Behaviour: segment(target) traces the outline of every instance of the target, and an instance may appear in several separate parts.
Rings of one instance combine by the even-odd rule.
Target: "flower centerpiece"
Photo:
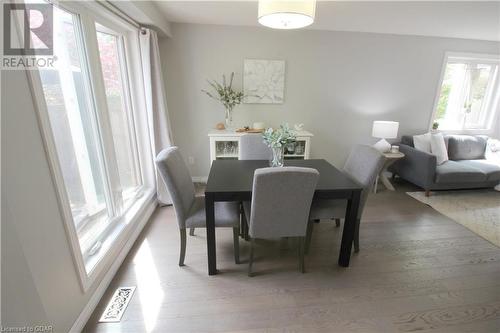
[[[243,92],[234,90],[232,87],[234,76],[234,72],[232,72],[230,77],[229,84],[227,84],[225,75],[222,76],[222,84],[214,80],[208,80],[208,82],[213,89],[215,93],[212,93],[206,90],[201,91],[205,93],[210,97],[222,103],[225,109],[225,122],[226,128],[232,128],[232,112],[235,106],[241,104],[244,96]]]
[[[275,129],[271,128],[266,129],[263,134],[264,142],[271,148],[272,152],[272,157],[270,161],[270,165],[274,167],[279,167],[283,166],[284,162],[284,146],[288,144],[296,141],[296,135],[294,131],[290,129],[289,124],[282,124],[279,128]]]

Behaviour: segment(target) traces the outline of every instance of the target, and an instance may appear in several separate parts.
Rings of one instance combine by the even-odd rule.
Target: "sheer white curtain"
[[[140,43],[145,91],[146,103],[150,133],[150,139],[154,156],[153,159],[163,149],[167,148],[173,144],[166,100],[165,90],[161,67],[161,63],[157,35],[155,31],[148,29],[143,29],[140,34]],[[162,179],[156,171],[157,197],[159,202],[164,205],[173,203]]]

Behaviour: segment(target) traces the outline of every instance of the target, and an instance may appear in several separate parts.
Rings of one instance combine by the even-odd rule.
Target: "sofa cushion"
[[[401,144],[403,144],[407,145],[411,147],[415,147],[414,144],[414,140],[413,135],[403,135],[401,138]],[[444,135],[444,138],[447,149],[448,147],[448,143],[449,135]],[[433,134],[433,132],[429,133],[432,134]]]
[[[405,135],[401,137],[401,143],[411,147],[414,147],[414,143],[413,136],[407,135]]]
[[[485,158],[485,151],[487,143],[487,139],[481,136],[459,135],[448,135],[448,153],[449,159],[454,161],[461,160],[481,160]]]
[[[440,133],[436,133],[438,134],[431,134],[430,139],[431,153],[436,156],[437,164],[440,165],[444,163],[449,160],[448,155],[447,149],[443,135]]]
[[[481,182],[486,181],[487,177],[486,174],[479,169],[473,167],[456,161],[449,160],[443,164],[436,167],[436,183],[453,183],[476,182]]]
[[[425,134],[413,136],[413,144],[415,148],[415,149],[429,153],[431,153],[432,152],[431,147],[431,133],[425,133]]]
[[[461,165],[462,165],[474,168],[479,170],[485,174],[487,178],[485,179],[488,181],[493,181],[500,180],[500,165],[495,163],[495,162],[484,159],[485,160],[469,160],[455,161]]]

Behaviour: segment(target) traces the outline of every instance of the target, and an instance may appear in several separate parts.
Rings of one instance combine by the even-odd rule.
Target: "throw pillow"
[[[485,152],[485,159],[489,161],[492,161],[497,164],[500,165],[500,140],[489,139],[488,142],[487,148]]]
[[[435,155],[437,158],[437,164],[440,165],[447,161],[448,161],[448,154],[444,138],[441,132],[437,134],[432,134],[430,139],[431,149],[431,153]]]
[[[429,133],[425,133],[427,134],[417,135],[413,136],[414,145],[415,149],[428,153],[431,153],[431,134]]]

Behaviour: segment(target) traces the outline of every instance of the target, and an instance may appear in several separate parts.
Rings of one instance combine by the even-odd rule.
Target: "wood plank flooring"
[[[416,190],[411,186],[401,182],[396,184],[397,192],[382,191],[370,196],[362,223],[360,237],[361,253],[352,255],[350,268],[342,268],[336,265],[342,229],[335,227],[334,221],[323,221],[315,226],[310,252],[306,259],[306,274],[298,273],[297,247],[292,241],[285,243],[261,240],[257,244],[254,271],[258,274],[250,279],[246,274],[249,245],[244,241],[240,241],[242,265],[233,264],[232,229],[217,230],[217,247],[219,275],[208,277],[207,271],[205,230],[197,229],[194,237],[188,237],[185,267],[178,267],[179,235],[173,208],[169,207],[158,209],[117,274],[85,328],[85,332],[416,332],[500,332],[500,249],[427,206],[406,195],[403,191]],[[138,286],[136,291],[120,323],[96,323],[115,289],[120,286]]]

